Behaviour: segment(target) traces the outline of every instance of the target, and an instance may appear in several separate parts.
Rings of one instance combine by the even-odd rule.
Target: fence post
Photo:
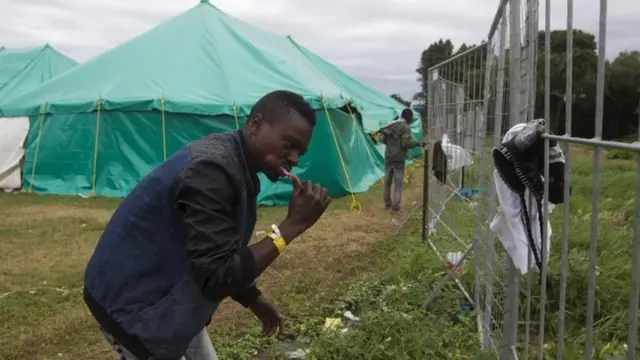
[[[557,334],[557,343],[556,360],[563,360],[564,354],[566,298],[567,277],[568,267],[569,237],[570,205],[570,201],[566,201],[563,208],[562,248],[561,253],[560,283]],[[573,0],[567,0],[566,67],[565,112],[565,136],[571,137],[572,119],[573,91]],[[570,187],[571,143],[567,142],[564,150],[565,156],[565,163],[563,197],[569,200],[570,192]]]
[[[636,358],[638,339],[638,310],[640,293],[640,154],[637,155],[636,170],[635,210],[634,231],[634,236],[632,248],[632,256],[631,279],[629,305],[629,323],[627,333],[627,360],[631,360]],[[638,110],[638,124],[640,127],[640,99],[639,97]],[[639,132],[637,141],[640,142],[640,134]]]
[[[428,196],[429,190],[429,148],[428,150],[429,145],[427,144],[424,149],[423,154],[424,155],[423,162],[423,178],[422,201],[422,241],[425,242],[428,235],[427,230],[428,222],[427,222],[429,211],[428,205],[429,194]],[[424,138],[426,141],[426,132]]]
[[[504,6],[499,9],[500,15],[499,20],[497,77],[496,84],[496,95],[494,111],[493,140],[494,147],[499,144],[501,138],[503,111],[504,102],[503,104],[505,76],[506,40],[507,19]],[[483,326],[483,349],[487,350],[494,347],[491,340],[493,305],[494,270],[493,268],[495,260],[495,234],[489,229],[486,235],[486,269],[485,302]],[[495,186],[493,186],[491,166],[489,170],[488,184],[487,220],[492,218],[495,214],[496,209],[495,205],[497,196]],[[490,34],[489,41],[492,42],[496,33]]]
[[[432,73],[427,70],[427,82],[425,107],[426,107],[423,130],[424,132],[423,139],[426,143],[424,148],[423,169],[422,220],[422,241],[425,242],[431,230],[426,228],[429,226],[429,185],[430,175],[429,170],[430,166],[429,151],[432,142],[429,137],[434,130],[429,128],[434,119],[434,106]]]
[[[520,122],[520,98],[521,80],[520,82],[521,55],[520,51],[521,45],[520,22],[520,0],[509,0],[509,32],[510,36],[509,43],[509,53],[510,57],[509,66],[509,99],[510,103],[509,116],[509,128]],[[508,259],[508,275],[505,299],[503,334],[504,340],[500,358],[508,360],[515,360],[513,356],[513,349],[517,346],[517,342],[519,306],[519,270],[518,271],[510,258]]]

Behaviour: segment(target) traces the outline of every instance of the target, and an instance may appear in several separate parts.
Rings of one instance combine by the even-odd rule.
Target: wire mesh
[[[488,319],[495,323],[502,323],[498,316],[502,313],[493,309],[501,309],[501,301],[494,302],[494,306],[487,308],[479,306],[485,302],[486,294],[493,298],[493,291],[485,291],[488,279],[490,283],[503,283],[504,271],[494,271],[497,265],[487,263],[487,257],[477,248],[485,248],[484,240],[487,224],[478,222],[478,218],[486,218],[493,207],[487,195],[490,190],[485,179],[489,174],[489,158],[495,126],[491,121],[495,116],[494,107],[488,106],[490,93],[503,90],[490,75],[497,72],[498,63],[494,61],[495,45],[485,42],[460,53],[447,61],[428,70],[427,135],[429,142],[430,164],[429,186],[426,194],[431,221],[427,226],[427,243],[439,256],[449,271],[425,301],[425,306],[432,306],[444,284],[450,280],[455,281],[457,288],[476,310],[478,331],[481,337]],[[481,340],[488,347],[492,346],[491,336]],[[500,331],[489,324],[488,332]],[[505,267],[497,260],[498,269]],[[500,257],[488,259],[491,263]]]
[[[501,359],[555,358],[560,359],[604,359],[621,342],[625,359],[635,359],[638,353],[638,310],[640,276],[640,137],[635,143],[602,140],[605,99],[607,0],[599,0],[596,77],[593,100],[595,137],[591,140],[571,135],[574,100],[585,96],[572,80],[574,55],[573,0],[567,0],[565,72],[566,89],[562,95],[551,88],[551,0],[501,0],[486,42],[460,53],[428,70],[426,131],[429,142],[429,179],[424,201],[431,220],[427,225],[426,241],[451,269],[426,298],[425,306],[435,306],[446,283],[452,280],[476,310],[481,348],[498,354]],[[561,143],[565,162],[563,194],[565,201],[555,213],[549,201],[549,181],[544,181],[544,195],[540,202],[542,223],[540,241],[539,252],[542,259],[539,270],[535,267],[530,243],[516,244],[525,247],[528,271],[521,271],[505,250],[506,243],[489,226],[503,210],[497,200],[496,175],[491,157],[492,148],[500,144],[506,132],[518,124],[532,121],[535,117],[546,120],[544,139],[544,179],[550,179],[549,148],[555,142]],[[621,180],[606,176],[606,169],[615,169],[616,163],[606,163],[606,152],[612,149],[631,151],[638,157],[635,174],[626,174]],[[604,184],[634,177],[635,188],[621,195],[631,200],[619,202],[624,209],[612,208],[611,191],[601,188]],[[564,117],[564,135],[554,135],[548,130],[561,116],[551,116],[552,95],[560,99]],[[599,245],[601,227],[622,237],[614,243]],[[604,293],[601,289],[615,286],[621,289],[619,298]],[[525,207],[533,215],[536,207],[532,197]],[[539,32],[540,8],[544,11],[544,30]],[[572,185],[572,170],[582,176]],[[576,204],[588,196],[591,206]],[[572,199],[571,187],[583,195]],[[610,221],[619,221],[621,229],[609,226]],[[600,277],[605,267],[612,277]]]

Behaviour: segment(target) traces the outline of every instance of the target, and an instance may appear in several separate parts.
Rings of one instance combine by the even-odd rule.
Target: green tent
[[[399,114],[405,107],[390,96],[382,93],[368,86],[349,75],[336,66],[328,62],[297,43],[292,38],[288,36],[289,41],[297,48],[316,66],[335,82],[343,89],[352,94],[357,94],[358,111],[363,114],[362,119],[364,130],[369,133],[375,132]],[[412,125],[413,136],[419,141],[423,138],[419,113],[414,113],[414,121]],[[416,157],[421,155],[421,151],[418,147],[410,151],[410,156]],[[383,145],[379,145],[378,150],[382,152],[385,151]]]
[[[0,103],[4,103],[18,96],[52,78],[63,73],[77,65],[77,62],[57,51],[48,45],[40,47],[23,49],[14,49],[0,48]]]
[[[304,179],[310,179],[326,186],[333,197],[366,191],[383,173],[383,159],[364,131],[362,117],[344,110],[347,104],[366,115],[368,95],[352,92],[330,76],[287,38],[273,35],[225,14],[207,2],[203,1],[190,10],[91,60],[0,107],[0,115],[9,116],[29,115],[32,121],[25,163],[24,189],[43,193],[66,194],[91,194],[119,197],[127,194],[144,175],[182,146],[209,133],[232,130],[242,125],[253,104],[266,93],[280,88],[300,93],[316,110],[318,121],[308,152],[294,172]],[[265,205],[278,205],[287,202],[292,185],[285,181],[273,184],[262,178],[264,184],[258,201]],[[397,117],[397,107],[388,113]]]

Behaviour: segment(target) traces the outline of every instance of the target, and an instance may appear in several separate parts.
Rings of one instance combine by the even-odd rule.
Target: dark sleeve
[[[246,308],[253,303],[256,298],[261,295],[261,291],[256,287],[255,283],[253,283],[242,292],[237,294],[231,295],[232,299],[239,303]]]
[[[410,127],[408,125],[403,128],[401,142],[403,148],[406,149],[410,149],[421,145],[421,143],[412,139],[412,135]]]
[[[255,259],[248,247],[239,248],[240,234],[233,212],[235,199],[231,177],[223,167],[210,160],[196,160],[187,166],[177,179],[175,198],[175,205],[182,213],[187,230],[186,236],[186,250],[195,280],[206,298],[211,301],[218,301],[228,296],[247,293],[255,278]]]
[[[379,142],[386,145],[386,133],[385,135],[384,131],[379,131],[378,136]]]

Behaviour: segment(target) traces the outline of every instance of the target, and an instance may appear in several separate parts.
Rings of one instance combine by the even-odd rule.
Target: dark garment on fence
[[[433,149],[432,162],[432,170],[436,179],[443,184],[447,183],[446,182],[447,174],[447,158],[442,148],[442,142],[439,140],[434,143]]]

